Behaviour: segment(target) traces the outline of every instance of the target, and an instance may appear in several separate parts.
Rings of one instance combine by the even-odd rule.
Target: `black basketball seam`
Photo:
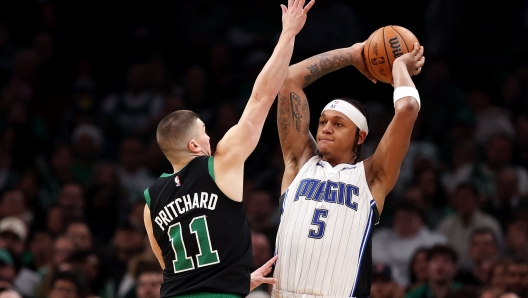
[[[367,52],[368,52],[368,56],[367,67],[371,67],[369,68],[373,71],[372,72],[368,71],[375,76],[378,80],[382,81],[384,80],[379,77],[378,77],[372,66],[369,64],[371,63],[370,56],[370,47],[372,40],[376,33],[379,29],[375,32],[373,33],[369,41]]]
[[[401,38],[401,39],[406,47],[407,51],[407,52],[411,52],[410,51],[405,41],[405,40],[401,34],[391,25],[391,27]]]
[[[382,38],[384,47],[386,53],[387,61],[391,71],[391,76],[392,74],[392,67],[389,60],[389,56],[387,51],[385,38],[384,36],[384,32],[386,27],[383,27],[383,34]]]

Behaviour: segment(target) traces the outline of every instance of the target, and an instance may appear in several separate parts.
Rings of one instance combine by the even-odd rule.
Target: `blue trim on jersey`
[[[372,224],[372,212],[373,214],[372,205],[372,201],[371,203],[371,208],[369,214],[368,220],[368,224],[363,237],[360,250],[358,266],[358,270],[356,274],[356,280],[355,280],[353,288],[350,293],[349,297],[353,297],[353,294],[356,288],[358,279],[360,274],[361,264],[362,264],[365,246],[367,241],[366,240],[370,235],[371,228]]]
[[[281,211],[279,219],[279,226],[282,219],[282,218],[285,208],[286,201],[289,189],[287,189],[284,194],[283,197],[284,198],[281,207]],[[277,255],[278,251],[277,252],[278,245],[274,245],[277,247],[275,247],[274,256]]]

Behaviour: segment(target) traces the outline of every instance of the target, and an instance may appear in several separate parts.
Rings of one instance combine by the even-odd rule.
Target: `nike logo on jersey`
[[[347,207],[357,211],[358,207],[358,203],[353,201],[353,196],[359,196],[359,188],[353,185],[340,182],[328,181],[323,181],[316,179],[303,179],[299,184],[293,201],[303,200],[324,201],[330,203],[334,203],[347,206]]]

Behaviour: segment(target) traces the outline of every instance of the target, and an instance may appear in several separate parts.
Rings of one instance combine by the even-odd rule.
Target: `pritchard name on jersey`
[[[164,206],[162,210],[159,211],[158,215],[154,218],[154,222],[164,231],[166,226],[167,226],[176,218],[192,209],[199,208],[213,210],[215,209],[218,199],[218,195],[213,193],[201,192],[202,193],[187,194],[183,196],[172,201]]]

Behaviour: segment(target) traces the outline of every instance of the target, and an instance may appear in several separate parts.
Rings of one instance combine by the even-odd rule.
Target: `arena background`
[[[161,174],[173,171],[154,141],[157,122],[176,109],[190,109],[198,113],[207,126],[213,148],[224,133],[236,123],[249,96],[254,80],[275,46],[281,27],[280,0],[85,1],[1,0],[0,5],[0,219],[0,288],[13,288],[25,297],[55,297],[56,276],[78,290],[80,296],[121,297],[149,297],[149,290],[134,286],[142,274],[160,274],[142,225],[143,191]],[[494,2],[489,4],[472,0],[349,1],[317,0],[301,33],[297,35],[292,64],[319,53],[363,41],[375,30],[386,25],[399,25],[413,31],[425,48],[426,64],[421,74],[414,78],[422,99],[422,107],[397,186],[389,196],[379,225],[374,229],[375,290],[371,297],[396,297],[412,290],[417,273],[408,271],[414,249],[444,242],[459,251],[457,283],[450,295],[479,296],[486,288],[497,297],[507,291],[528,298],[528,215],[528,131],[528,0]],[[272,256],[279,215],[278,205],[279,185],[283,169],[276,127],[276,105],[269,114],[259,146],[247,161],[244,199],[252,229],[256,267]],[[306,89],[313,119],[330,99],[342,96],[357,98],[368,106],[372,122],[363,157],[371,155],[393,114],[391,85],[370,83],[351,66],[324,76]],[[490,227],[498,244],[483,242],[480,257],[468,251],[475,228]],[[472,218],[478,208],[486,220],[474,221],[463,229],[448,228],[447,218]],[[407,225],[398,223],[397,209],[405,212]],[[389,257],[392,252],[375,249],[394,246],[397,253]],[[255,295],[268,295],[269,288],[263,287]],[[465,201],[477,202],[473,205],[456,204]]]

